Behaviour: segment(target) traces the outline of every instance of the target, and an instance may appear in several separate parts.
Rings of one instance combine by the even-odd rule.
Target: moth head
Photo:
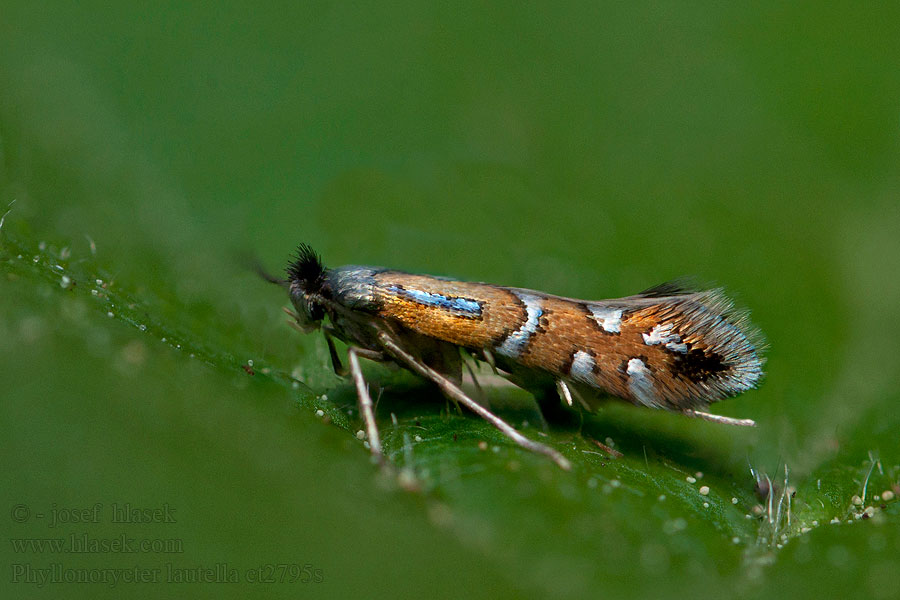
[[[326,271],[319,256],[307,244],[301,244],[298,248],[295,260],[290,263],[286,270],[289,293],[296,312],[292,314],[300,328],[307,332],[314,330],[319,327],[325,313],[321,293],[324,283]]]

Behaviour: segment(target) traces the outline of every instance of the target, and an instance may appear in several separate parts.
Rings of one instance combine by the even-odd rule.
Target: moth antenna
[[[276,284],[287,289],[289,288],[289,281],[285,279],[281,279],[276,277],[270,273],[257,261],[253,266],[254,271],[264,280],[270,283]]]
[[[279,278],[271,274],[263,265],[259,258],[254,254],[250,252],[237,253],[237,261],[245,268],[253,272],[262,279],[270,283],[276,284],[286,289],[289,288],[289,280]]]

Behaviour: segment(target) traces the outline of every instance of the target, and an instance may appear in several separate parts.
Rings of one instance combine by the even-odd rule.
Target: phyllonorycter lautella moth
[[[287,280],[263,276],[288,288],[294,311],[286,309],[296,327],[305,333],[322,328],[336,373],[352,376],[372,453],[382,459],[382,450],[372,402],[358,358],[393,363],[435,383],[446,396],[488,421],[520,446],[552,458],[561,468],[570,469],[570,462],[556,450],[528,438],[462,391],[462,353],[489,364],[493,370],[541,400],[553,394],[568,406],[579,405],[592,412],[610,395],[647,408],[669,410],[723,424],[753,427],[754,421],[715,415],[702,411],[711,403],[754,388],[762,379],[764,359],[759,355],[760,335],[720,289],[693,290],[677,283],[667,283],[626,298],[590,301],[560,297],[532,290],[461,281],[367,266],[345,266],[327,270],[311,247],[300,244],[295,260],[286,268]],[[349,370],[345,372],[332,339],[347,343]]]

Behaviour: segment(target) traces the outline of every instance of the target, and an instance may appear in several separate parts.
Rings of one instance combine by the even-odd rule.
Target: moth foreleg
[[[687,416],[701,419],[717,423],[735,426],[756,427],[756,422],[751,419],[739,419],[698,411],[691,409],[686,409],[682,412]]]
[[[348,371],[343,366],[337,353],[333,339],[328,330],[322,330],[328,347],[333,369],[335,374],[342,377],[347,375]]]
[[[568,471],[571,467],[570,462],[557,451],[547,446],[528,439],[503,420],[470,398],[457,386],[451,381],[422,362],[402,348],[387,332],[380,331],[377,338],[389,355],[421,376],[430,380],[439,386],[444,394],[457,401],[486,420],[519,445],[526,449],[549,457],[562,468]]]
[[[382,460],[383,458],[379,432],[375,421],[374,410],[374,405],[369,394],[366,382],[365,382],[358,359],[359,349],[351,347],[348,351],[349,370],[356,387],[361,415],[362,415],[366,427],[369,445],[372,454]]]
[[[342,364],[336,349],[331,328],[323,328],[323,333],[327,343],[334,372],[339,376],[343,377],[350,373]],[[382,352],[360,348],[354,348],[356,354],[361,357],[378,362],[382,362],[388,360]]]

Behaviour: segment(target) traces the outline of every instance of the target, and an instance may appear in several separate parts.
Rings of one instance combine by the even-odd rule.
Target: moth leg
[[[566,402],[569,407],[573,407],[573,400],[571,392],[567,384],[561,379],[557,379],[556,382],[558,392],[560,397]]]
[[[448,379],[421,362],[398,345],[387,332],[381,331],[377,334],[379,341],[390,355],[407,366],[416,373],[432,381],[440,387],[443,393],[459,402],[470,410],[486,420],[519,445],[528,450],[547,456],[563,469],[568,470],[572,467],[570,462],[557,451],[547,446],[528,439],[503,420],[470,398],[458,387]]]
[[[682,412],[687,416],[697,418],[717,423],[735,426],[755,427],[756,423],[751,419],[737,419],[694,410],[692,409],[686,409]]]
[[[386,356],[383,352],[356,347],[355,349],[358,356],[370,360],[377,362],[384,362],[390,359]]]
[[[333,369],[336,375],[344,377],[348,374],[348,370],[344,368],[337,353],[333,339],[329,332],[326,330],[322,330],[328,347]]]
[[[323,333],[327,343],[332,364],[335,374],[342,377],[350,373],[341,363],[338,353],[334,344],[334,340],[329,329],[323,327]],[[387,359],[383,353],[362,348],[355,348],[356,354],[361,357],[378,362],[383,362]]]
[[[382,460],[383,458],[379,432],[375,421],[374,410],[374,405],[369,394],[367,386],[362,373],[358,358],[358,349],[350,346],[348,353],[349,369],[356,387],[360,410],[364,420],[371,452],[372,454]]]
[[[489,401],[480,384],[473,368],[468,362],[464,360],[463,363],[472,380],[476,392],[481,405],[489,408],[490,406]],[[461,415],[461,411],[458,402],[454,401],[458,411]],[[476,360],[473,356],[473,362]]]
[[[499,374],[497,368],[495,359],[492,353],[487,349],[485,348],[481,350],[483,356],[485,360],[489,365],[495,374]]]

